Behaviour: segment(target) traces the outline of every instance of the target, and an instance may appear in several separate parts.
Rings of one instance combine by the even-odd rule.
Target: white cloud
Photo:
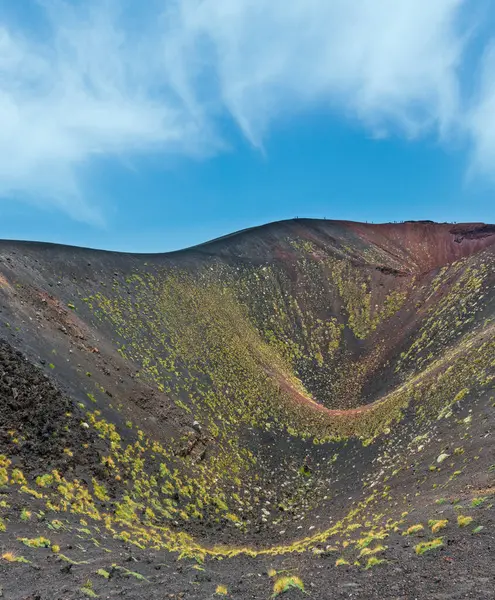
[[[361,124],[375,135],[399,134],[414,137],[433,131],[442,136],[461,129],[474,137],[477,163],[487,170],[495,158],[495,126],[484,126],[495,112],[494,52],[487,53],[483,87],[466,124],[462,119],[458,67],[464,62],[466,33],[459,18],[469,0],[173,0],[152,0],[145,4],[113,0],[76,2],[45,0],[41,4],[47,27],[22,31],[0,20],[0,196],[25,198],[59,207],[79,219],[98,220],[98,207],[86,198],[94,194],[84,173],[100,157],[131,157],[138,153],[167,152],[201,156],[223,150],[222,118],[229,114],[252,145],[261,147],[273,123],[312,108],[327,109]]]
[[[473,145],[473,158],[471,174],[478,173],[489,174],[493,180],[495,176],[495,43],[491,43],[487,48],[482,59],[480,69],[480,85],[465,122],[466,129],[472,137]]]
[[[215,66],[222,101],[251,141],[257,145],[274,118],[314,104],[327,104],[351,114],[380,130],[394,123],[411,136],[432,125],[447,127],[456,114],[458,100],[456,70],[463,48],[457,20],[462,0],[438,0],[431,2],[412,0],[363,0],[351,2],[347,0],[309,0],[288,2],[284,0],[237,1],[221,0],[182,0],[177,27],[167,45],[176,45],[181,77],[189,72],[188,68],[201,48]],[[193,95],[194,82],[186,81],[188,97]]]
[[[101,217],[98,207],[84,198],[87,190],[81,178],[83,166],[101,156],[116,156],[160,149],[191,152],[201,144],[203,133],[188,113],[166,97],[166,70],[158,71],[147,55],[159,51],[158,39],[151,44],[143,57],[124,29],[119,28],[115,13],[106,8],[96,7],[86,13],[70,10],[67,5],[47,1],[46,15],[52,28],[49,43],[24,38],[20,33],[6,27],[0,28],[0,195],[25,198],[37,202],[48,202],[70,213],[75,218],[98,221]],[[147,32],[141,32],[145,42]]]

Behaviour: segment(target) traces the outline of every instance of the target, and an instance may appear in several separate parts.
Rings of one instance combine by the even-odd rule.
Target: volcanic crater
[[[222,595],[234,598],[298,597],[310,592],[315,598],[492,598],[494,533],[495,309],[495,225],[465,224],[418,222],[375,224],[297,218],[241,231],[183,251],[152,255],[111,252],[32,242],[0,241],[0,587],[6,598],[208,598]]]

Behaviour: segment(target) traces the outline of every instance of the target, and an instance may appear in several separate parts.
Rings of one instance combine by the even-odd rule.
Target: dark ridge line
[[[449,232],[453,235],[462,236],[463,239],[470,239],[469,234],[480,231],[489,236],[495,233],[495,225],[478,222],[463,223],[439,222],[424,220],[412,220],[397,222],[372,223],[348,220],[338,220],[300,217],[302,218],[285,219],[245,228],[210,240],[181,249],[165,252],[147,253],[100,249],[82,246],[30,240],[0,239],[0,249],[4,246],[11,244],[20,249],[24,247],[31,248],[37,248],[41,250],[58,249],[81,253],[96,253],[120,255],[138,258],[147,258],[170,257],[180,254],[199,252],[209,254],[203,251],[208,247],[229,239],[240,237],[261,230],[268,230],[280,225],[309,224],[356,225],[372,228],[376,227],[380,228],[392,226],[401,227],[413,224],[428,226],[453,226]]]
[[[248,233],[271,228],[275,226],[289,224],[304,222],[309,223],[354,224],[369,226],[376,225],[388,226],[395,224],[390,222],[378,223],[374,224],[357,221],[310,218],[302,218],[284,219],[280,220],[244,228],[197,244],[176,250],[165,252],[146,253],[144,252],[131,252],[115,250],[110,250],[52,242],[25,240],[0,239],[0,247],[5,244],[11,243],[21,246],[39,246],[45,249],[57,247],[56,248],[79,251],[84,251],[140,257],[160,257],[173,255],[186,252],[200,250],[206,246],[212,245],[222,241]]]

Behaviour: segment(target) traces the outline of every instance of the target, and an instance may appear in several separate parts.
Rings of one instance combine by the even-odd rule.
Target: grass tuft
[[[372,556],[368,558],[365,569],[367,570],[373,567],[381,564],[387,562],[385,559],[381,559],[375,556]]]
[[[292,589],[297,589],[304,592],[304,585],[302,581],[299,577],[295,576],[285,576],[287,577],[282,577],[276,580],[273,587],[273,592],[272,597],[278,596]]]
[[[216,595],[227,596],[228,594],[228,590],[226,586],[224,585],[217,585],[215,593]]]
[[[473,518],[469,516],[458,515],[457,520],[458,526],[461,527],[465,527],[469,525],[473,520]]]
[[[8,562],[26,563],[30,563],[30,561],[25,558],[26,557],[16,555],[14,552],[6,552],[1,555],[2,559]]]
[[[31,539],[27,538],[18,538],[23,544],[29,547],[34,548],[43,548],[43,547],[47,548],[51,546],[50,540],[44,537],[40,536],[40,537]]]
[[[443,538],[440,537],[428,542],[424,542],[417,544],[414,548],[416,555],[422,555],[427,552],[443,547]]]
[[[421,531],[425,529],[424,528],[422,524],[416,524],[411,526],[401,535],[412,535]]]
[[[110,575],[110,573],[104,569],[102,568],[101,568],[96,571],[96,574],[101,576],[105,578],[105,579],[109,579]]]
[[[449,520],[445,519],[441,519],[439,520],[429,520],[428,525],[431,529],[432,533],[436,533],[447,526]]]

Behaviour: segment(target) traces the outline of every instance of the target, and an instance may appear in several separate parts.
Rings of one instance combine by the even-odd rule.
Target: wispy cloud
[[[472,139],[473,147],[473,159],[471,167],[471,174],[480,173],[489,175],[491,179],[495,181],[495,43],[491,42],[487,47],[481,61],[479,87],[474,96],[471,107],[467,114],[464,124]]]
[[[210,139],[203,140],[204,130],[180,104],[169,97],[165,64],[156,61],[155,56],[161,53],[162,38],[158,36],[148,42],[146,31],[131,32],[112,5],[89,4],[89,9],[75,9],[64,3],[47,1],[44,5],[44,14],[49,31],[48,39],[27,37],[13,27],[0,28],[0,195],[25,198],[38,202],[49,202],[82,220],[100,220],[99,208],[86,199],[88,189],[80,178],[87,163],[100,157],[126,155],[147,151],[165,150],[175,152],[192,152],[202,144],[211,143]]]
[[[251,143],[261,148],[273,122],[313,108],[326,109],[360,124],[375,135],[398,134],[413,137],[436,131],[441,137],[460,131],[473,139],[475,162],[482,171],[491,169],[495,156],[495,51],[488,49],[483,64],[482,83],[478,97],[469,99],[469,111],[461,101],[459,68],[465,62],[467,33],[461,17],[470,0],[379,0],[235,0],[152,0],[146,3],[89,0],[85,2],[54,0],[35,3],[42,23],[28,30],[16,25],[12,15],[0,25],[0,197],[22,198],[55,206],[82,220],[99,220],[98,206],[87,198],[93,195],[86,176],[87,166],[103,157],[131,157],[138,153],[157,152],[202,156],[223,150],[222,124],[226,116],[232,119]]]
[[[353,2],[345,0],[311,0],[288,2],[283,0],[249,1],[208,0],[201,2],[185,0],[179,3],[179,15],[170,45],[176,45],[182,84],[201,45],[216,73],[221,100],[252,143],[259,144],[273,119],[318,104],[341,110],[380,131],[396,125],[409,135],[416,135],[426,128],[437,125],[443,128],[451,122],[457,111],[457,89],[456,68],[460,60],[463,46],[457,19],[462,2],[458,0],[439,0],[429,3],[412,0],[364,0]],[[194,96],[192,82],[186,80],[187,97]]]

